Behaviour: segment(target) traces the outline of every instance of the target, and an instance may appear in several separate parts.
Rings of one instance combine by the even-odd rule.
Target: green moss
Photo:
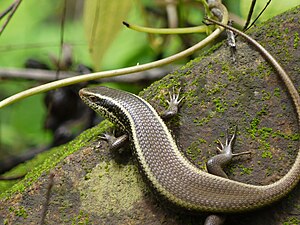
[[[198,140],[191,143],[189,147],[187,148],[186,153],[187,157],[191,160],[192,160],[195,165],[196,163],[201,170],[206,170],[206,163],[207,159],[205,158],[201,158],[202,152],[201,145],[207,143],[206,139],[198,138]]]
[[[257,70],[254,70],[249,73],[253,76],[255,76],[261,78],[263,78],[270,75],[272,70],[272,67],[268,66],[269,65],[265,62],[258,64]]]
[[[229,73],[227,77],[229,81],[235,81],[236,79],[236,77],[234,75],[230,74]]]
[[[271,96],[272,96],[271,93],[264,90],[262,90],[262,96],[261,100],[263,100],[261,101],[270,100]]]
[[[208,142],[204,139],[200,138],[198,138],[198,141],[201,143],[206,143]]]
[[[260,117],[264,115],[267,115],[267,110],[266,106],[263,106],[261,110],[257,112],[257,116]]]
[[[25,220],[28,216],[28,214],[24,207],[22,206],[18,208],[12,207],[13,206],[9,207],[9,211],[15,214],[15,216],[24,218]]]
[[[42,173],[47,173],[53,168],[62,160],[69,155],[77,151],[84,146],[89,142],[94,140],[109,127],[111,126],[111,122],[105,121],[99,125],[82,133],[79,137],[67,144],[56,148],[54,148],[49,151],[42,153],[38,155],[33,159],[24,164],[18,166],[11,171],[4,175],[9,176],[12,174],[20,174],[24,173],[24,171],[28,172],[24,179],[14,185],[9,189],[5,190],[5,189],[0,190],[4,193],[1,193],[0,198],[9,198],[13,194],[18,192],[22,192],[32,184],[40,177]],[[2,181],[0,182],[6,182]]]
[[[294,46],[293,44],[294,49],[297,49],[299,45],[299,43],[300,37],[299,39],[299,34],[300,33],[296,32],[294,34]]]
[[[265,140],[271,136],[273,129],[271,128],[266,127],[262,127],[262,128],[257,130],[257,134],[261,137],[262,140]]]
[[[228,85],[223,83],[217,82],[219,83],[213,84],[215,85],[209,88],[211,89],[207,90],[207,96],[209,96],[213,95],[217,93],[220,93],[222,89],[226,88],[227,86]]]
[[[264,158],[268,158],[272,159],[273,157],[271,152],[266,150],[264,151],[263,151],[261,155],[263,159]]]
[[[260,119],[256,118],[253,118],[251,122],[250,123],[250,128],[248,128],[246,129],[249,134],[250,134],[253,139],[255,138],[257,130],[258,130],[258,126],[260,123]]]
[[[197,124],[195,125],[202,126],[207,123],[213,118],[216,113],[215,111],[210,111],[208,115],[199,119],[200,118],[196,117],[197,118],[192,121],[195,123]]]
[[[199,141],[195,141],[197,142],[192,142],[190,146],[187,148],[186,153],[188,157],[194,161],[198,158],[201,153],[201,149],[199,147]]]
[[[236,107],[240,104],[239,101],[236,100],[231,103],[231,107]]]
[[[229,64],[224,64],[226,63],[222,64],[222,69],[221,73],[224,74],[228,74],[230,70],[231,66],[230,68]]]
[[[271,128],[267,127],[259,127],[261,121],[260,118],[261,116],[266,114],[267,113],[265,109],[264,108],[258,112],[256,117],[251,120],[249,129],[247,127],[247,131],[253,139],[258,139],[259,147],[258,147],[262,152],[261,154],[262,158],[268,158],[272,159],[273,157],[271,150],[271,145],[269,141],[268,142],[269,138],[280,137],[286,139],[286,140],[297,141],[300,139],[300,135],[296,133],[297,134],[287,134],[283,133],[280,131],[275,131]]]
[[[259,147],[258,147],[262,152],[261,154],[262,158],[270,158],[270,160],[273,156],[272,157],[272,152],[270,151],[271,147],[271,145],[267,140],[272,134],[272,128],[262,127],[264,128],[257,129],[256,132],[256,136],[259,137],[258,143],[259,141]]]
[[[281,95],[280,90],[279,88],[275,88],[274,91],[273,95],[276,97],[280,97],[280,93]]]
[[[272,128],[268,127],[260,127],[261,119],[261,117],[267,115],[268,111],[265,105],[259,112],[257,112],[256,116],[251,120],[249,128],[246,129],[247,131],[250,135],[252,139],[257,139],[259,144],[258,148],[261,152],[261,157],[263,158],[267,158],[272,159],[273,155],[271,149],[270,138],[274,138],[278,137],[283,138],[287,140],[293,141],[297,141],[300,140],[300,136],[298,133],[292,134],[294,133],[288,134],[284,133],[280,131],[274,131]],[[275,94],[276,92],[279,96],[279,89],[274,91]]]
[[[272,133],[272,137],[281,137],[288,140],[295,141],[299,141],[300,139],[300,134],[296,133],[297,134],[285,134],[280,131],[276,131]]]
[[[287,35],[289,33],[289,29],[287,28],[286,27],[284,31]]]
[[[182,88],[181,84],[179,80],[173,78],[174,74],[171,74],[167,76],[171,78],[169,79],[163,79],[159,82],[157,81],[152,84],[153,89],[147,89],[148,91],[152,90],[152,92],[150,93],[145,94],[145,90],[140,92],[139,96],[147,96],[147,99],[145,100],[159,100],[159,104],[163,105],[166,109],[168,106],[168,104],[170,93],[172,94],[173,90],[176,94],[180,88]],[[180,93],[180,97],[185,97],[185,93]]]
[[[248,168],[241,165],[239,165],[239,167],[241,170],[240,174],[243,175],[245,174],[250,175],[252,173],[253,169],[254,168]]]
[[[220,97],[216,98],[215,98],[212,100],[215,105],[216,109],[216,112],[222,113],[226,111],[227,109],[228,104],[222,100],[221,99]]]
[[[79,215],[75,216],[72,220],[72,225],[85,225],[89,224],[89,214],[87,213],[85,213],[81,210],[80,209]]]

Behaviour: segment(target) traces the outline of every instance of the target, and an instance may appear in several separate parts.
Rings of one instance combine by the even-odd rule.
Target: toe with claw
[[[182,101],[184,97],[180,98],[179,97],[181,88],[179,88],[176,94],[175,90],[173,86],[172,92],[169,92],[170,100],[167,100],[167,101],[169,105],[168,109],[162,115],[162,116],[164,119],[169,118],[177,114],[179,106]]]

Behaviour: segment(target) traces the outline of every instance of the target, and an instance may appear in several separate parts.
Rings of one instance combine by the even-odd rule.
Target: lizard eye
[[[96,102],[98,98],[96,96],[91,95],[87,98],[91,101],[94,102]]]

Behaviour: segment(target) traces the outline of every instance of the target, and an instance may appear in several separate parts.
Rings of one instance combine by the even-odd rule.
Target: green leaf
[[[89,45],[89,50],[93,63],[95,69],[98,70],[100,69],[101,63],[105,53],[117,35],[120,29],[124,29],[122,23],[126,18],[131,8],[132,0],[89,0],[85,1],[84,10],[84,25]]]

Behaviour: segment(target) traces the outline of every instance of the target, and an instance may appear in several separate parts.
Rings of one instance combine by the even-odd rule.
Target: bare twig
[[[43,82],[47,82],[56,80],[56,71],[37,69],[26,69],[4,68],[0,68],[0,79],[25,79],[39,81]],[[172,71],[178,67],[174,66],[166,66],[161,68],[156,68],[145,71],[140,72],[133,74],[128,74],[123,76],[117,77],[110,77],[102,79],[101,78],[101,82],[112,82],[129,83],[133,83],[148,80],[146,81],[151,81],[156,80],[161,78]],[[59,78],[62,79],[74,77],[78,75],[74,72],[66,71],[60,71]]]
[[[61,60],[63,52],[64,38],[64,29],[66,13],[67,6],[66,8],[67,0],[64,0],[63,12],[62,14],[60,30],[60,46],[58,60],[58,65],[56,73],[56,79],[60,78],[59,77],[60,69],[61,69],[60,65],[61,67]]]
[[[0,14],[0,20],[10,12],[13,8],[15,4],[14,2],[13,4],[12,4]]]
[[[17,78],[33,80],[40,81],[52,81],[56,80],[56,72],[50,70],[34,69],[25,69],[7,68],[0,68],[0,78],[16,79]],[[69,72],[61,72],[60,74],[60,78],[62,79],[71,77],[76,75],[75,73]]]
[[[252,2],[248,13],[247,20],[244,26],[243,30],[245,31],[247,29],[252,17],[252,16],[256,2],[256,0],[252,0]]]
[[[22,0],[16,0],[14,4],[13,3],[13,8],[11,9],[11,13],[9,14],[7,19],[4,23],[1,29],[0,30],[0,37],[3,32],[5,28],[8,24],[12,17],[16,11]]]
[[[254,25],[255,23],[266,9],[270,3],[272,1],[270,0],[266,3],[266,5],[265,6],[259,14],[251,24],[250,26],[243,30],[246,31]]]

